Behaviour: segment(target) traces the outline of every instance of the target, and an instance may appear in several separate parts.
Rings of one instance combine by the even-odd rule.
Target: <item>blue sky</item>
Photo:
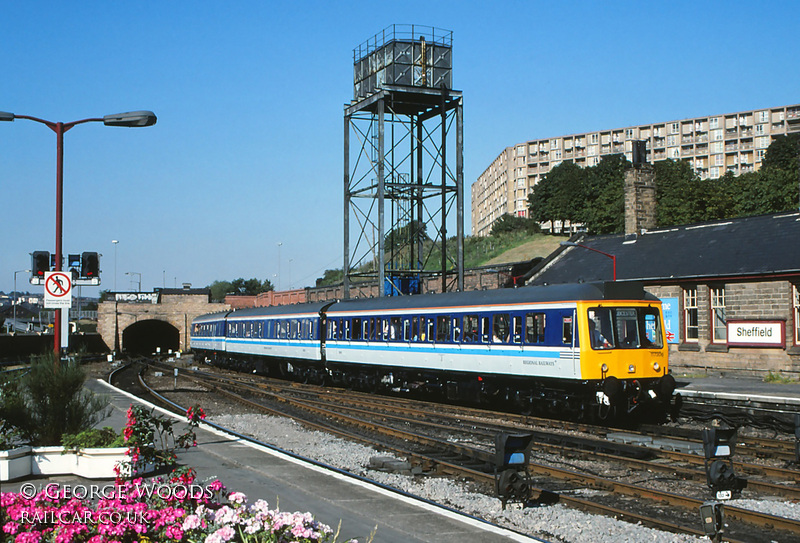
[[[197,287],[238,277],[280,280],[281,288],[309,286],[328,268],[342,267],[343,106],[352,96],[352,49],[390,24],[419,24],[453,30],[453,86],[464,94],[466,227],[469,233],[469,186],[506,146],[536,138],[790,104],[800,103],[800,40],[797,35],[800,1],[416,2],[128,1],[6,2],[0,39],[3,73],[0,79],[0,110],[64,122],[145,108],[158,114],[157,126],[140,129],[115,128],[93,123],[77,126],[65,135],[64,253],[102,252],[103,289],[135,290],[141,273],[142,291],[190,283]],[[32,250],[55,250],[55,134],[41,124],[21,120],[0,123],[0,174],[5,232],[0,243],[0,291],[11,291],[14,271],[28,269]],[[31,286],[18,273],[18,289],[39,292]],[[96,295],[98,288],[84,288],[84,294]]]

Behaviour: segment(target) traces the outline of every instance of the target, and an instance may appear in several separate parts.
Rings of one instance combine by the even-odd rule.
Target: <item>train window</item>
[[[452,341],[456,343],[461,342],[461,334],[460,317],[452,317]]]
[[[544,331],[547,320],[544,313],[529,313],[525,315],[525,343],[544,343]]]
[[[433,343],[435,336],[435,321],[433,317],[428,317],[426,324],[426,340]]]
[[[481,343],[488,343],[490,342],[492,330],[491,329],[491,318],[487,316],[481,318]]]
[[[411,322],[411,329],[410,336],[413,341],[419,340],[419,324],[418,317],[412,317]],[[407,340],[409,339],[408,335],[407,333],[405,339]],[[424,340],[424,337],[421,339]]]
[[[501,313],[493,315],[493,330],[492,343],[509,343],[509,335],[510,327],[509,329],[510,317],[508,313]]]
[[[342,339],[346,340],[350,340],[351,338],[350,320],[348,319],[343,319],[342,326],[343,333],[343,337]]]
[[[522,316],[512,316],[512,343],[517,344],[522,344]]]
[[[338,323],[338,319],[330,319],[328,326],[328,338],[333,340],[338,339],[337,333]]]
[[[394,341],[399,341],[402,337],[402,319],[399,317],[393,317],[390,319],[389,334],[389,340]]]
[[[377,317],[375,325],[376,331],[376,339],[380,341],[388,340],[388,321]]]
[[[410,341],[411,337],[411,324],[409,319],[405,317],[402,321],[403,328],[402,339],[405,341]]]
[[[352,340],[360,340],[362,336],[362,322],[360,318],[354,318],[352,321]]]
[[[660,313],[657,308],[649,307],[619,307],[617,308],[589,308],[588,313],[588,325],[590,329],[591,344],[593,349],[612,348],[661,348],[663,344]]]
[[[436,323],[437,327],[436,332],[436,342],[447,342],[449,339],[449,331],[450,317],[446,315],[436,316]]]
[[[573,336],[573,320],[571,315],[569,316],[562,316],[562,343],[564,344],[571,345]]]
[[[372,318],[369,319],[368,328],[369,326],[368,333],[368,339],[372,341],[376,339],[376,319]]]
[[[479,315],[465,315],[464,320],[463,343],[480,343],[479,319]]]

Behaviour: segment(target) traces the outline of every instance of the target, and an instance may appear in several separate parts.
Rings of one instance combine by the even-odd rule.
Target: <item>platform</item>
[[[467,540],[491,543],[543,541],[494,526],[457,512],[369,482],[355,476],[305,462],[264,445],[249,442],[203,424],[197,432],[198,447],[179,453],[179,463],[193,467],[197,472],[199,482],[219,478],[228,489],[245,493],[250,503],[262,499],[283,511],[311,512],[316,519],[331,526],[335,531],[341,520],[340,541],[350,538],[366,541],[374,530],[376,543],[408,543],[413,542],[462,543]],[[100,424],[120,429],[125,426],[127,410],[132,401],[151,405],[100,380],[87,383],[87,387],[98,393],[109,395],[113,409],[111,416]],[[14,483],[3,483],[3,491],[16,491],[24,481]],[[87,483],[59,476],[56,481],[62,485]]]

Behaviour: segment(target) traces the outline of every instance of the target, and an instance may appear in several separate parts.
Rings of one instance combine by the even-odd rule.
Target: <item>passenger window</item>
[[[361,323],[361,318],[354,318],[352,322],[353,327],[352,332],[353,337],[351,338],[354,340],[360,340],[362,336],[361,335],[362,330]]]
[[[481,317],[481,343],[489,343],[491,338],[491,317]]]
[[[529,344],[542,343],[545,341],[545,331],[546,317],[544,313],[527,313],[525,319],[525,342]]]
[[[404,317],[403,322],[403,340],[406,341],[410,341],[411,337],[411,324],[409,319]]]
[[[450,316],[439,316],[436,318],[437,322],[436,338],[437,342],[447,342],[449,337],[449,328]]]
[[[493,330],[492,343],[509,343],[509,326],[510,318],[508,313],[504,313],[494,315],[493,320]]]
[[[457,343],[461,341],[461,334],[460,317],[453,317],[452,322],[452,342]]]
[[[413,341],[419,341],[419,323],[417,317],[413,317],[411,320],[411,337]],[[405,338],[408,340],[408,337]]]
[[[479,317],[476,315],[466,315],[464,318],[464,332],[463,343],[480,343]]]
[[[517,344],[522,344],[522,318],[519,316],[513,316],[512,319],[512,328],[513,332],[512,337],[512,343]]]
[[[435,321],[433,317],[429,317],[426,321],[426,332],[425,337],[427,341],[432,342],[434,341],[435,333]]]
[[[402,319],[399,317],[392,317],[390,321],[389,334],[389,340],[396,341],[401,339],[402,329]]]

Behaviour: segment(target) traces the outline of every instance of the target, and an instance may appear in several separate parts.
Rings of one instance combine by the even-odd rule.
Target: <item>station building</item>
[[[472,235],[483,236],[489,235],[493,222],[506,213],[527,217],[527,198],[535,186],[552,168],[565,161],[572,162],[583,167],[597,165],[603,156],[623,154],[632,162],[633,140],[646,140],[648,163],[669,159],[688,161],[701,178],[719,178],[729,171],[736,175],[759,170],[768,147],[777,136],[800,132],[800,104],[684,119],[532,140],[506,147],[471,186],[471,205]],[[561,225],[550,225],[554,231],[560,231]]]
[[[525,284],[532,285],[613,280],[616,268],[616,281],[643,281],[645,289],[662,300],[672,371],[730,373],[765,376],[769,372],[796,379],[800,376],[800,212],[783,213],[656,229],[627,235],[589,236],[577,233],[569,240],[582,246],[562,246],[528,273]]]

